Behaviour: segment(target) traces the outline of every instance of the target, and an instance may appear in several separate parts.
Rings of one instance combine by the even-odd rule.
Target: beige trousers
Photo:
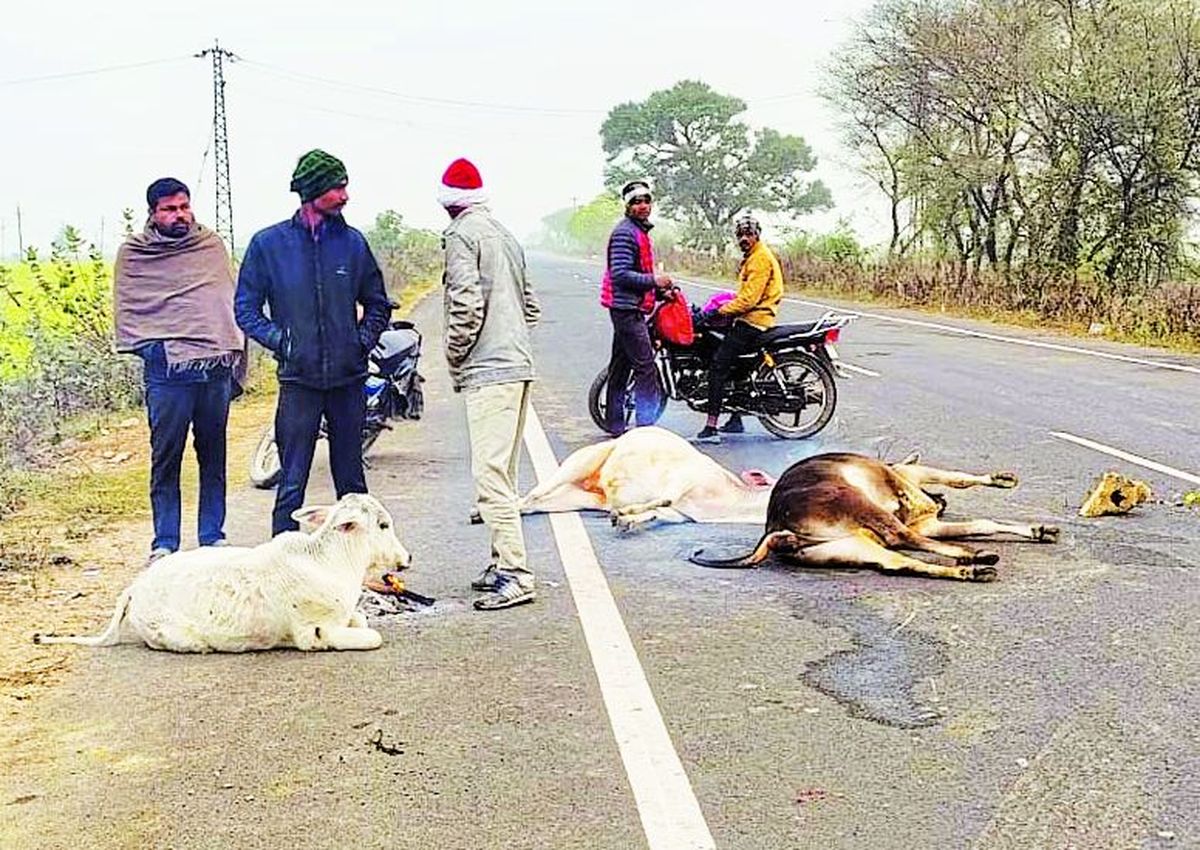
[[[518,509],[518,470],[531,382],[517,381],[464,389],[471,457],[471,467],[476,489],[476,500],[483,521],[490,531],[492,554],[498,570],[515,574],[523,586],[533,587],[534,578],[528,567],[520,513]]]

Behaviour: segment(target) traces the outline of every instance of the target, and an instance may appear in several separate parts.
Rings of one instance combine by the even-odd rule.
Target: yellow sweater
[[[742,261],[739,276],[739,289],[734,299],[720,307],[720,314],[735,316],[761,330],[766,330],[773,326],[783,294],[783,275],[778,260],[767,246],[760,239]]]

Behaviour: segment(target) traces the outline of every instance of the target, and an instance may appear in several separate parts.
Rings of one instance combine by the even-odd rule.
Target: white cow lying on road
[[[182,652],[237,652],[275,648],[365,650],[378,648],[383,640],[356,609],[366,571],[373,569],[388,570],[408,567],[411,558],[394,533],[391,515],[374,497],[351,493],[332,506],[302,508],[293,515],[303,527],[316,529],[312,533],[286,532],[256,547],[205,547],[162,557],[139,575],[120,596],[108,627],[97,637],[58,637],[35,635],[35,642],[107,646],[140,639],[152,648]]]
[[[656,426],[634,428],[621,436],[579,449],[565,459],[552,479],[538,485],[520,501],[521,513],[547,513],[586,510],[609,511],[616,525],[626,531],[650,522],[763,523],[774,479],[755,469],[738,476],[703,454],[679,435]]]

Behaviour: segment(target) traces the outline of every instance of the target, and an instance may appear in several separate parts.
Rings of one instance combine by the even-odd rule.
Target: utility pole
[[[226,242],[232,256],[234,252],[234,240],[231,186],[229,166],[228,139],[224,90],[224,60],[236,61],[237,57],[230,51],[219,46],[219,41],[214,40],[214,47],[202,50],[196,58],[212,57],[214,96],[213,131],[216,205],[215,230]]]
[[[19,261],[24,261],[25,257],[25,252],[23,242],[22,219],[19,203],[16,208],[17,227],[18,239],[18,251]]]

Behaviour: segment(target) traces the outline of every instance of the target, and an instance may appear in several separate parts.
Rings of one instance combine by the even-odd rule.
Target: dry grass
[[[842,262],[783,250],[779,255],[789,290],[807,295],[917,310],[947,316],[967,317],[1078,336],[1099,336],[1109,340],[1187,352],[1200,352],[1200,283],[1175,282],[1149,287],[1104,284],[1084,277],[1014,274],[1011,278],[988,272],[965,275],[951,262],[905,260],[887,263]],[[672,269],[729,280],[736,276],[737,262],[731,258],[672,252],[670,259]]]

